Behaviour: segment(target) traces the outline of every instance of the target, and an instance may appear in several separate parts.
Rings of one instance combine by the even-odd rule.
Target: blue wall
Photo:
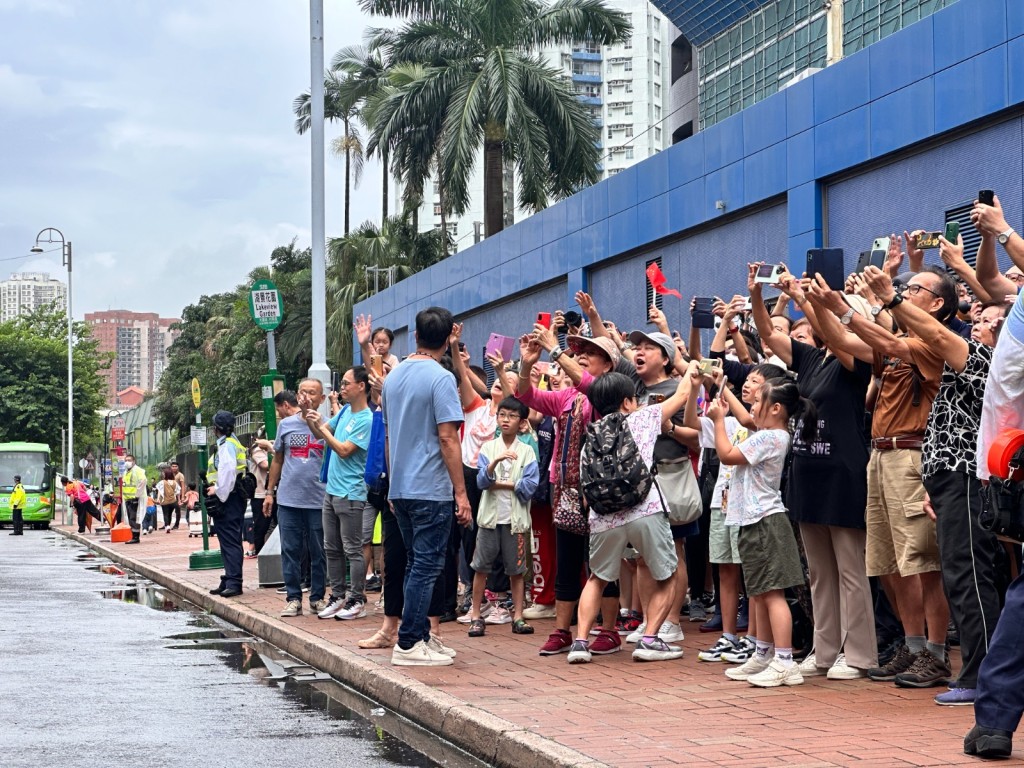
[[[459,316],[488,317],[480,311],[552,281],[565,280],[565,299],[556,305],[566,307],[601,265],[637,254],[668,238],[683,239],[719,225],[721,242],[729,243],[731,230],[747,220],[730,215],[780,197],[786,199],[785,250],[794,269],[803,268],[806,249],[823,245],[823,192],[832,180],[866,170],[864,165],[893,160],[896,180],[905,161],[897,156],[918,145],[975,123],[980,131],[995,113],[1022,110],[1024,93],[1024,0],[962,0],[716,125],[358,304],[354,314],[371,313],[376,322],[398,328],[411,324],[417,310],[433,303],[446,306]],[[959,176],[949,195],[980,189],[1006,175],[1020,179],[1020,154],[1002,171],[1008,160],[993,146],[973,163],[958,164],[947,172]],[[869,222],[857,233],[835,218],[833,241],[855,254],[876,234]],[[720,278],[700,285],[720,286],[715,294],[735,290],[734,268],[719,273],[716,260],[703,260],[693,267],[693,273]],[[618,301],[619,282],[597,280],[594,295],[600,306]],[[911,195],[923,193],[919,187],[905,189],[904,210],[911,211]],[[1010,224],[1020,229],[1020,206],[1011,209]],[[940,149],[931,155],[938,174],[945,157]],[[843,199],[843,186],[835,185],[832,202]],[[701,257],[683,253],[679,259],[687,264]],[[639,255],[632,266],[622,268],[634,279]],[[775,231],[767,227],[762,236],[775,239]],[[865,184],[861,196],[878,192]]]

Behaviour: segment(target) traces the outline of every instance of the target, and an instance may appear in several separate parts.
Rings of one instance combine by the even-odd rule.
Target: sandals
[[[468,637],[480,637],[485,635],[485,623],[483,619],[473,619],[470,623],[468,633]]]
[[[534,633],[534,628],[523,619],[516,619],[512,625],[512,630],[513,634],[519,634],[528,635]]]
[[[395,643],[395,637],[387,633],[383,630],[378,630],[369,638],[358,641],[357,646],[363,649],[379,649],[392,648]]]

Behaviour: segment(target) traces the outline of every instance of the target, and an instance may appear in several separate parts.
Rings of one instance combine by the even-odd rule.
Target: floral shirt
[[[967,361],[963,372],[958,373],[947,364],[943,368],[939,386],[926,427],[922,451],[921,474],[926,478],[940,471],[952,471],[973,474],[977,471],[976,449],[984,395],[994,349],[969,339]]]

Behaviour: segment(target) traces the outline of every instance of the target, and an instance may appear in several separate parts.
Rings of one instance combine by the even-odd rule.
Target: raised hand
[[[594,309],[595,305],[590,295],[583,291],[577,291],[574,297],[575,300],[584,314],[589,315]]]
[[[895,290],[890,276],[875,266],[869,265],[864,272],[863,279],[866,284],[879,300],[886,304],[895,296]]]
[[[502,375],[506,364],[498,350],[490,353],[487,353],[485,357],[495,371],[498,376]]]
[[[963,256],[963,237],[959,234],[955,244],[947,240],[944,236],[940,236],[940,257],[945,264],[955,271],[958,271],[958,267],[962,269],[967,264]]]
[[[355,319],[354,327],[357,337],[357,341],[360,346],[368,344],[371,338],[372,328],[372,316],[368,315],[360,315]]]
[[[994,236],[1005,232],[1010,228],[1006,221],[1001,203],[998,196],[994,196],[994,204],[990,206],[975,202],[971,215],[971,219],[977,229],[986,235]]]
[[[539,359],[541,351],[541,347],[532,334],[525,334],[519,338],[520,346],[520,356],[523,365],[533,366]]]
[[[559,345],[555,333],[551,330],[538,323],[534,327],[533,335],[539,345],[549,352]]]
[[[893,233],[890,237],[889,248],[884,265],[885,270],[892,278],[898,275],[902,266],[905,256],[902,247],[903,242],[901,237]]]
[[[756,262],[752,263],[748,263],[748,269],[747,282],[748,294],[752,296],[756,293],[759,295],[761,291],[761,285],[755,281],[758,269],[762,266],[764,262]]]

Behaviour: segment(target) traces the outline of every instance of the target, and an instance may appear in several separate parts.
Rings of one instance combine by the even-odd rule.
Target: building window
[[[660,144],[662,136],[662,129],[659,127],[654,127],[654,138],[656,142]]]
[[[608,139],[611,139],[612,137],[612,129],[610,126],[607,131],[607,135]]]
[[[631,126],[626,126],[625,129],[625,134],[626,138],[631,138],[633,135],[633,127]]]
[[[633,86],[631,82],[627,82],[626,84],[625,82],[625,92],[628,93],[632,93],[633,91]]]
[[[627,117],[633,115],[633,103],[627,103],[624,108],[624,113]]]
[[[433,212],[435,216],[440,216],[442,212],[440,203],[434,203],[433,206]]]
[[[625,71],[629,72],[633,70],[633,63],[632,59],[631,59],[624,61],[624,71]]]
[[[660,98],[661,94],[661,85],[658,83],[654,83],[653,87],[653,91],[655,98]]]
[[[661,73],[661,65],[659,61],[654,61],[653,69],[655,77],[660,77]]]
[[[634,147],[625,147],[625,159],[630,160],[634,159]]]
[[[662,110],[660,106],[656,105],[654,107],[654,117],[655,121],[660,121],[662,117]]]
[[[633,45],[632,36],[629,36],[623,43],[623,47],[626,49],[632,49]]]

